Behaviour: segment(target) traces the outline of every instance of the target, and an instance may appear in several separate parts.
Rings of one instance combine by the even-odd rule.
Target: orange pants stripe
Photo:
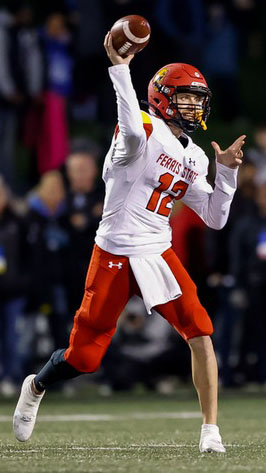
[[[95,245],[88,270],[85,285],[85,290],[81,306],[75,315],[73,328],[70,337],[69,346],[65,353],[65,358],[73,367],[82,372],[93,372],[97,370],[115,332],[118,319],[122,311],[131,297],[136,294],[140,296],[140,291],[132,271],[127,257],[114,255],[103,250]],[[176,278],[182,290],[182,296],[177,299],[155,307],[156,311],[162,315],[179,333],[186,340],[194,337],[213,334],[213,327],[210,318],[198,299],[196,287],[171,247],[162,254]]]

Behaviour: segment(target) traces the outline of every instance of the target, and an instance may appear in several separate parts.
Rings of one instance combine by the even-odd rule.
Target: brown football
[[[126,57],[130,54],[135,54],[142,50],[148,43],[150,38],[151,29],[149,24],[147,20],[143,17],[138,15],[128,15],[117,20],[114,24],[111,29],[112,40],[114,48],[122,57]]]

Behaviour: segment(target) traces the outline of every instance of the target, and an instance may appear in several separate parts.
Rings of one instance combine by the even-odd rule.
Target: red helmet
[[[182,129],[186,132],[193,132],[198,126],[202,126],[203,130],[207,128],[205,123],[209,115],[210,111],[209,101],[212,95],[205,79],[198,69],[190,65],[181,63],[173,63],[165,66],[158,71],[151,80],[148,87],[148,101],[149,105],[158,116],[174,124]],[[181,109],[192,105],[184,104],[180,107],[173,99],[176,93],[192,93],[203,97],[202,104],[194,106],[194,119],[185,119],[182,115]]]

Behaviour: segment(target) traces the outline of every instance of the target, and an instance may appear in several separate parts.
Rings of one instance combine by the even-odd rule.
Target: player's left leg
[[[217,399],[218,395],[217,388],[218,384],[217,381],[218,377],[216,357],[215,356],[211,339],[209,336],[200,336],[198,337],[194,337],[188,340],[189,345],[191,350],[192,372],[193,381],[198,394],[199,400],[203,415],[203,420],[204,424],[217,424]]]
[[[213,451],[217,452],[224,453],[225,449],[223,445],[217,424],[218,396],[218,374],[216,358],[210,336],[199,336],[187,340],[191,350],[192,370],[192,377],[198,396],[203,416],[203,424],[201,430],[200,444],[199,447],[201,452],[209,452]]]
[[[188,343],[191,349],[192,361],[192,375],[194,384],[198,395],[203,417],[203,421],[200,444],[200,451],[204,452],[207,451],[226,452],[222,444],[217,424],[217,398],[218,384],[217,365],[212,343],[210,336],[213,331],[212,323],[206,311],[202,306],[197,295],[197,290],[195,285],[172,249],[169,249],[162,255],[177,279],[182,291],[182,296],[177,299],[161,305],[155,308],[180,334]]]

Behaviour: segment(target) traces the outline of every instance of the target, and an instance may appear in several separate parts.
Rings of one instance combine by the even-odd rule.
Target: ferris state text
[[[183,164],[172,158],[163,153],[162,152],[156,161],[158,163],[163,167],[170,170],[171,171],[193,184],[199,174],[197,173],[191,169],[185,166],[183,166]]]

